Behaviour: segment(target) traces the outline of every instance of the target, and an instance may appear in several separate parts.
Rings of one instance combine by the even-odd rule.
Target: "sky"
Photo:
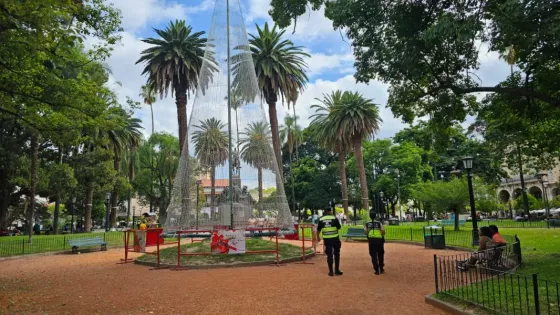
[[[294,34],[292,25],[285,34],[296,45],[304,47],[311,57],[307,59],[309,83],[296,104],[296,113],[299,118],[297,123],[304,127],[309,124],[309,116],[313,114],[310,106],[317,103],[315,99],[338,89],[343,90],[358,91],[379,105],[383,124],[377,138],[388,138],[407,126],[385,106],[388,98],[387,85],[381,82],[373,80],[366,84],[356,82],[353,76],[355,72],[354,59],[351,48],[340,32],[333,29],[331,21],[325,18],[322,10],[308,12],[298,19],[297,27]],[[225,0],[108,0],[121,10],[123,17],[122,23],[123,29],[121,42],[116,46],[111,57],[106,61],[112,70],[109,83],[118,95],[123,105],[128,97],[141,102],[140,89],[147,79],[141,75],[144,66],[135,64],[143,50],[149,46],[140,39],[157,36],[153,29],[161,29],[172,20],[184,20],[196,31],[208,31],[212,18],[215,1],[223,5]],[[504,79],[509,71],[509,66],[494,53],[488,53],[486,48],[480,47],[481,67],[477,74],[484,85],[495,85]],[[266,22],[273,23],[268,15],[270,0],[230,0],[234,6],[239,1],[245,20],[247,31],[252,34],[258,25],[262,26]],[[178,131],[176,108],[174,98],[170,95],[166,98],[157,100],[153,107],[156,132],[167,132],[177,135]],[[144,133],[148,137],[151,128],[150,109],[147,105],[143,107],[135,113],[143,121]],[[286,114],[291,114],[286,107],[278,103],[277,108],[279,122],[281,125]],[[190,95],[188,103],[192,104],[194,96]]]

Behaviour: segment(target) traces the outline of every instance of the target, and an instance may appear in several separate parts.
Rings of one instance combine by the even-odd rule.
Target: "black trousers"
[[[369,254],[370,254],[373,266],[376,271],[379,271],[380,267],[382,270],[384,267],[384,239],[382,238],[370,238],[369,240],[368,238],[369,246]]]
[[[333,257],[334,259],[334,264],[335,270],[339,270],[340,262],[340,254],[341,242],[339,238],[335,238],[333,239],[324,239],[324,243],[327,257],[327,261],[329,269],[329,271],[333,271]]]

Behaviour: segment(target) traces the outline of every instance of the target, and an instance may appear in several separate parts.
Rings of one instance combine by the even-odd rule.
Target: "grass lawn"
[[[270,261],[276,259],[276,253],[266,253],[262,254],[249,254],[227,255],[191,256],[181,256],[181,264],[188,265],[226,264],[249,262]],[[276,246],[275,242],[254,238],[246,238],[246,251],[271,250],[275,250]],[[280,259],[284,259],[297,257],[301,257],[301,248],[290,244],[279,243],[279,253]],[[210,240],[206,240],[202,242],[191,243],[181,246],[181,252],[200,253],[210,252]],[[177,263],[177,247],[171,247],[161,250],[160,255],[160,263],[174,265]],[[156,262],[156,255],[143,255],[137,260],[149,262]],[[308,249],[307,253],[313,252]]]
[[[32,239],[32,244],[27,243],[28,237],[26,236],[14,236],[0,237],[0,256],[7,256],[40,253],[69,250],[71,249],[68,242],[70,239],[83,238],[100,237],[111,246],[116,246],[123,245],[123,232],[108,232],[106,233],[88,233],[56,235],[34,235]]]

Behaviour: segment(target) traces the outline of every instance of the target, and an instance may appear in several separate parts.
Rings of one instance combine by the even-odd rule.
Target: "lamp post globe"
[[[472,235],[473,245],[479,245],[478,225],[476,211],[474,196],[472,181],[472,176],[471,172],[473,167],[473,159],[471,156],[463,157],[463,165],[467,172],[468,187],[469,193],[469,198],[471,211],[472,227]]]

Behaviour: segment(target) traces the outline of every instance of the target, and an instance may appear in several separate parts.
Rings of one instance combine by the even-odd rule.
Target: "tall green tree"
[[[164,30],[154,29],[160,38],[149,38],[141,40],[152,46],[143,51],[137,63],[144,63],[145,67],[142,74],[147,76],[147,85],[160,94],[163,99],[171,90],[171,96],[175,95],[179,130],[179,144],[181,153],[185,144],[187,129],[187,115],[186,111],[187,97],[188,92],[195,92],[199,82],[199,77],[204,58],[207,39],[202,37],[206,32],[193,32],[192,27],[186,25],[184,19],[169,23]],[[188,146],[184,149],[188,151]]]
[[[331,20],[335,29],[343,30],[352,42],[356,61],[356,79],[361,82],[368,82],[372,79],[377,79],[391,84],[388,105],[396,115],[411,123],[415,118],[434,113],[433,118],[442,125],[464,120],[467,114],[478,107],[473,93],[487,92],[542,101],[560,110],[560,98],[557,93],[560,88],[560,74],[557,70],[560,58],[557,52],[560,46],[557,40],[550,40],[558,36],[557,21],[560,15],[556,0],[545,0],[536,2],[513,0],[496,1],[492,0],[472,1],[454,0],[444,1],[340,0],[309,0],[296,2],[288,0],[272,0],[270,14],[279,27],[287,27],[295,19],[305,13],[307,9],[318,10],[325,4],[325,16]],[[527,75],[523,83],[516,86],[484,86],[475,74],[481,61],[481,49],[487,49],[491,52],[503,53],[511,46],[515,47],[519,71]]]
[[[195,147],[195,154],[201,165],[210,168],[211,186],[211,215],[213,219],[215,215],[215,177],[216,167],[224,164],[228,158],[228,149],[229,141],[227,133],[223,128],[226,128],[226,124],[215,118],[211,118],[199,122],[199,125],[195,125],[192,140]]]
[[[258,202],[261,203],[263,199],[263,185],[262,181],[263,169],[270,169],[274,167],[270,162],[270,148],[269,141],[271,137],[271,133],[268,125],[264,122],[256,122],[249,125],[241,135],[240,143],[241,147],[241,159],[251,166],[257,168],[258,180]]]
[[[263,96],[269,108],[269,115],[272,137],[273,147],[279,170],[282,171],[281,145],[280,145],[278,123],[276,108],[277,99],[279,94],[283,99],[288,96],[292,99],[299,91],[303,91],[308,79],[305,73],[307,66],[304,58],[309,56],[301,46],[296,46],[289,40],[283,38],[285,31],[278,31],[276,26],[270,28],[266,22],[263,29],[257,25],[257,35],[249,34],[249,42],[254,64],[259,87],[263,91]]]
[[[340,103],[334,105],[329,115],[329,119],[332,120],[332,125],[337,132],[337,136],[343,141],[350,140],[353,147],[359,173],[363,204],[364,208],[368,209],[368,190],[365,169],[363,161],[362,148],[362,141],[378,131],[382,122],[377,106],[369,99],[364,98],[362,95],[356,92],[351,92],[345,91],[342,96]]]
[[[342,139],[336,127],[330,117],[332,111],[335,105],[341,103],[343,92],[338,90],[328,94],[324,94],[322,99],[315,99],[321,104],[313,105],[310,107],[315,110],[315,114],[311,116],[312,120],[310,127],[315,133],[316,138],[322,146],[328,149],[336,151],[338,158],[338,166],[340,174],[341,184],[341,190],[344,212],[348,215],[348,194],[346,170],[346,156],[351,147],[351,139]]]

